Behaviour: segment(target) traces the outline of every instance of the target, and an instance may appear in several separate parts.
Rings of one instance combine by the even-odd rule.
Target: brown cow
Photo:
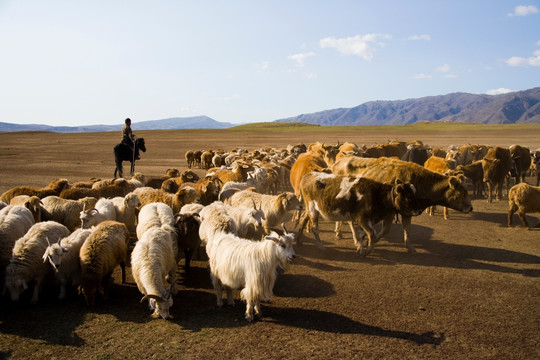
[[[525,177],[531,166],[531,162],[532,158],[529,148],[518,145],[510,145],[509,149],[512,160],[514,164],[513,169],[516,184],[521,182],[525,182]]]
[[[452,173],[456,166],[456,160],[443,159],[439,157],[433,155],[427,159],[423,166],[427,169],[435,172],[440,174],[449,175],[455,175]],[[444,206],[443,211],[443,218],[448,221],[448,208]],[[430,206],[428,212],[431,217],[435,210],[435,206]],[[462,174],[461,177],[457,176],[461,183],[464,179]]]
[[[482,160],[478,160],[468,165],[458,165],[456,169],[457,171],[461,171],[464,175],[472,181],[473,187],[473,196],[477,197],[481,197],[484,192],[483,172],[482,165]]]
[[[296,237],[298,245],[304,228],[309,220],[318,245],[323,249],[318,230],[318,220],[320,216],[326,220],[337,221],[348,221],[350,225],[356,247],[359,254],[364,256],[370,253],[374,244],[383,236],[389,232],[392,221],[396,212],[406,216],[411,216],[420,214],[415,197],[415,188],[410,184],[404,184],[398,179],[394,185],[384,184],[367,178],[351,176],[345,176],[315,172],[311,172],[303,176],[300,185],[301,194],[305,207],[305,212],[300,223],[299,232]],[[367,248],[364,252],[362,241],[358,241],[354,225],[355,221],[368,236]],[[381,232],[377,234],[373,226],[382,220],[384,225]]]
[[[467,213],[473,210],[467,190],[459,181],[456,177],[438,174],[413,163],[387,158],[371,159],[355,157],[344,157],[335,163],[331,170],[336,174],[341,175],[358,175],[388,184],[393,184],[397,179],[414,185],[416,189],[416,201],[418,205],[417,209],[422,211],[429,206],[436,205],[446,206],[453,209]],[[414,247],[410,244],[409,233],[411,222],[411,216],[402,215],[402,221],[404,232],[404,242],[409,251],[415,253]]]
[[[312,153],[303,153],[298,156],[296,161],[291,168],[290,173],[290,182],[296,196],[300,196],[300,183],[301,179],[304,175],[313,171],[325,172],[332,173],[329,169],[327,164],[322,157]]]
[[[509,173],[513,165],[509,149],[498,147],[490,148],[486,155],[482,160],[482,166],[484,174],[484,182],[486,182],[488,186],[488,202],[492,202],[492,192],[494,187],[496,187],[496,196],[497,200],[502,200],[502,190],[503,184]]]

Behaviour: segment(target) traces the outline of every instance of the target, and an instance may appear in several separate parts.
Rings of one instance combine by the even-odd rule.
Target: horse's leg
[[[133,176],[134,172],[135,164],[134,166],[135,162],[133,161],[131,161],[131,170],[130,175]]]

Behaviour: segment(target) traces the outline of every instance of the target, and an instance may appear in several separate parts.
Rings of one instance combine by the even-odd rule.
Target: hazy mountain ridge
[[[483,95],[464,93],[455,93],[444,95],[393,101],[378,101],[368,102],[352,108],[344,108],[329,110],[277,120],[277,122],[299,122],[330,126],[363,125],[404,125],[424,121],[432,122],[441,121],[493,124],[540,123],[540,87],[528,90],[498,95]]]
[[[339,108],[277,120],[273,122],[295,122],[326,126],[371,125],[403,125],[421,122],[433,122],[438,121],[471,123],[496,124],[540,123],[540,87],[532,89],[498,95],[460,93],[392,101],[377,101],[367,102],[352,108]],[[217,121],[206,116],[189,117],[142,121],[133,121],[133,130],[222,129],[239,125]],[[69,127],[65,126],[52,126],[36,124],[29,124],[25,125],[0,122],[0,132],[29,131],[46,131],[64,133],[120,131],[124,123],[114,125],[94,125]]]
[[[219,122],[206,116],[195,116],[197,117],[171,118],[158,120],[138,121],[133,121],[132,125],[133,131],[142,130],[157,130],[196,129],[217,129],[235,126],[235,124],[223,122]],[[52,126],[37,124],[16,124],[0,122],[0,132],[31,131],[45,131],[63,133],[94,132],[120,131],[124,124],[122,123],[115,125],[94,125],[70,127],[64,126]]]

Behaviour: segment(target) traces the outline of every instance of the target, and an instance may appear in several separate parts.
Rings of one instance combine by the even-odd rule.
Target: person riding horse
[[[125,119],[125,124],[122,129],[122,138],[121,143],[122,143],[129,147],[132,152],[136,149],[134,149],[135,141],[135,137],[132,132],[131,125],[131,121],[130,117]],[[135,160],[139,160],[140,158],[138,154],[135,154]]]

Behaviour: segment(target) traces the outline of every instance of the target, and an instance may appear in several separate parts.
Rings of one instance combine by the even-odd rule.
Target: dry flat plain
[[[412,240],[418,251],[417,255],[409,255],[402,244],[402,228],[394,223],[391,233],[378,243],[368,258],[359,258],[355,253],[350,232],[345,230],[343,239],[335,241],[331,223],[323,222],[321,236],[327,251],[322,254],[315,246],[312,234],[307,233],[302,246],[296,246],[297,260],[277,279],[273,298],[262,306],[263,317],[250,325],[243,319],[245,305],[238,299],[235,307],[217,308],[205,260],[195,261],[192,274],[187,278],[180,266],[180,291],[171,310],[174,320],[152,319],[146,304],[138,303],[141,297],[130,275],[127,284],[120,284],[117,273],[110,299],[90,307],[73,291],[63,303],[56,299],[56,291],[47,291],[33,307],[27,294],[18,304],[12,304],[6,295],[0,299],[0,359],[170,359],[174,358],[289,359],[540,359],[540,228],[525,230],[516,215],[516,228],[506,228],[507,200],[489,203],[484,199],[473,199],[474,212],[467,214],[450,211],[450,220],[444,220],[440,209],[433,217],[423,214],[413,219]],[[540,126],[492,126],[444,124],[397,127],[342,127],[338,128],[254,126],[225,130],[137,131],[136,121],[132,126],[136,135],[145,138],[148,150],[137,163],[136,170],[148,175],[161,175],[169,168],[186,169],[184,154],[187,149],[217,149],[279,147],[299,143],[348,141],[369,146],[389,140],[422,140],[425,144],[443,147],[466,143],[506,146],[517,143],[533,149],[540,147]],[[114,169],[112,148],[120,140],[120,133],[59,134],[55,133],[25,132],[0,134],[0,193],[19,184],[44,186],[57,177],[74,181],[112,177]],[[538,213],[527,216],[532,225],[538,224]]]

